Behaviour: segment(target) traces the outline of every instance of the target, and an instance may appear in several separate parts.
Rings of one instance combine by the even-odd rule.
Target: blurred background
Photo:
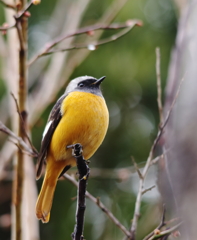
[[[159,118],[156,100],[157,96],[155,62],[155,48],[160,46],[161,54],[161,75],[163,92],[165,88],[171,51],[175,43],[179,13],[179,9],[173,0],[135,0],[131,1],[113,0],[90,1],[86,0],[60,0],[52,1],[42,0],[40,5],[30,8],[31,16],[29,20],[29,59],[36,55],[48,42],[58,36],[66,33],[75,32],[77,28],[104,22],[107,26],[111,22],[124,22],[130,19],[140,19],[143,23],[143,27],[136,27],[120,39],[99,47],[93,51],[87,50],[75,50],[43,57],[29,66],[29,78],[28,87],[29,91],[28,108],[29,128],[34,146],[39,149],[44,127],[53,104],[64,91],[68,81],[78,76],[89,75],[98,78],[103,76],[107,77],[101,86],[110,112],[110,122],[107,135],[102,145],[91,160],[91,174],[88,184],[88,191],[101,200],[126,228],[130,228],[138,186],[139,179],[134,169],[131,159],[132,155],[141,168],[143,167],[158,129]],[[50,222],[46,224],[39,223],[40,239],[56,240],[69,239],[75,225],[76,189],[67,179],[58,182],[52,209]],[[17,66],[14,61],[17,47],[11,40],[16,37],[13,29],[6,34],[0,36],[0,120],[8,127],[15,129],[14,115],[16,111],[11,97],[10,92],[16,93]],[[0,162],[0,240],[10,240],[12,180],[12,164],[15,148],[12,143],[6,141],[7,136],[0,134],[1,157]],[[123,239],[123,234],[99,208],[88,199],[87,204],[84,235],[86,239],[98,240],[105,239]],[[143,198],[141,216],[136,239],[141,239],[156,227],[160,221],[162,206],[159,192],[157,187],[151,191],[146,193]],[[90,42],[100,34],[102,39],[119,32],[116,30],[109,30],[103,32],[99,31],[92,36],[84,35],[64,41],[60,45],[61,49],[76,43]],[[0,4],[0,23],[13,22],[13,10],[7,10]],[[145,185],[149,188],[157,182],[157,167],[153,166],[150,170]],[[36,190],[29,186],[28,198],[32,198],[32,206],[35,205]],[[38,192],[42,183],[42,179],[37,182]],[[33,207],[31,207],[30,215],[35,215]],[[76,169],[70,171],[75,173]]]

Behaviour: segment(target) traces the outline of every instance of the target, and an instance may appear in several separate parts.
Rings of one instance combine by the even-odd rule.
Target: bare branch
[[[163,154],[159,156],[153,159],[152,158],[151,165],[152,165],[156,164],[160,159],[164,157]]]
[[[0,131],[3,132],[12,138],[16,140],[17,140],[17,141],[20,145],[21,146],[22,146],[25,151],[29,153],[27,154],[29,154],[34,157],[37,157],[38,156],[38,152],[36,150],[36,152],[31,148],[23,141],[21,137],[19,137],[9,129],[0,121]]]
[[[132,240],[136,239],[135,238],[137,227],[139,216],[140,216],[141,200],[144,187],[144,183],[148,170],[150,167],[152,162],[154,150],[158,143],[163,133],[165,127],[169,119],[173,108],[175,104],[179,94],[183,80],[183,78],[180,83],[173,101],[168,112],[164,121],[158,132],[156,137],[150,150],[148,158],[142,173],[143,178],[139,180],[139,188],[136,200],[135,206],[134,215],[130,230],[132,235]]]
[[[14,5],[6,3],[5,1],[1,0],[0,1],[0,3],[6,7],[11,9],[15,10],[16,8]]]
[[[127,167],[113,169],[109,168],[97,168],[95,167],[91,168],[91,178],[112,179],[117,179],[122,181],[126,180],[131,177],[135,172],[136,174],[136,168],[133,166],[125,166]],[[160,159],[163,155],[163,154],[155,158],[151,161],[151,165],[156,164]],[[140,167],[138,163],[138,166],[140,173],[143,168],[144,164],[142,163],[140,163]],[[74,169],[70,169],[69,172],[71,174],[75,174],[76,170]]]
[[[179,228],[182,223],[181,221],[180,223],[179,223],[176,225],[166,230],[159,232],[161,233],[156,234],[146,240],[153,240],[158,239],[162,237],[170,235],[172,233]]]
[[[130,233],[120,222],[112,213],[111,211],[107,209],[103,203],[92,195],[87,191],[86,192],[86,197],[88,198],[98,206],[112,221],[117,227],[119,227],[122,232],[129,238],[131,237]],[[78,184],[74,177],[71,176],[67,174],[64,174],[63,176],[77,187],[78,187]]]
[[[57,49],[52,51],[46,52],[48,53],[43,53],[42,56],[49,55],[58,52],[63,52],[71,50],[80,49],[86,48],[90,50],[96,50],[96,49],[98,46],[113,42],[126,35],[135,25],[140,26],[142,25],[137,22],[135,24],[135,20],[127,20],[128,24],[124,26],[124,28],[128,28],[119,33],[108,38],[100,40],[101,41],[94,42],[87,44],[79,44],[72,46],[68,48],[62,49]],[[111,29],[119,29],[123,28],[120,24],[120,28],[116,27],[117,28],[109,27],[111,26],[107,27],[99,28],[100,29],[106,30]],[[116,25],[118,25],[117,23]],[[97,28],[96,30],[98,30]],[[131,23],[132,22],[134,23]]]
[[[173,109],[175,104],[180,92],[182,84],[184,80],[184,78],[181,79],[183,80],[181,80],[176,93],[172,103],[169,110],[168,111],[166,115],[166,118],[163,125],[162,124],[161,130],[165,127],[170,117],[172,110]]]
[[[5,32],[10,29],[14,28],[16,25],[16,23],[12,24],[14,25],[9,25],[6,23],[5,22],[1,28],[0,26],[0,31],[4,31]]]
[[[131,156],[132,161],[137,172],[140,179],[143,179],[143,177],[139,168],[136,162],[135,163],[135,159],[132,157]]]
[[[150,191],[157,186],[154,185],[150,187],[145,189],[142,191],[142,195],[149,191]]]
[[[89,26],[79,29],[75,32],[58,38],[51,43],[48,47],[48,50],[52,48],[64,40],[71,37],[87,33],[96,31],[97,30],[116,30],[124,28],[130,27],[132,20],[129,20],[125,22],[127,23],[114,23],[110,25],[106,26],[102,24],[98,25],[93,25]],[[137,20],[137,23],[134,24],[142,25],[141,21]]]
[[[25,126],[24,120],[22,115],[19,109],[18,103],[16,98],[15,97],[13,93],[11,93],[11,95],[13,98],[16,106],[17,112],[19,116],[20,122],[24,132],[24,134],[34,153],[36,153],[38,156],[38,152],[37,150],[33,145],[26,131]]]
[[[88,178],[89,176],[90,170],[82,154],[82,145],[79,143],[72,145],[66,147],[68,148],[72,148],[73,155],[75,158],[77,163],[77,167],[79,175],[79,181],[77,201],[76,221],[74,231],[71,236],[73,240],[82,240],[84,239],[83,235],[84,223],[84,217],[86,205],[85,201],[85,196],[87,185]]]
[[[175,104],[179,94],[181,87],[182,84],[184,79],[182,79],[177,90],[176,94],[172,103],[168,112],[167,113],[166,117],[163,124],[162,125],[159,130],[157,136],[154,141],[150,151],[148,159],[143,172],[143,176],[145,176],[147,173],[149,167],[152,160],[153,153],[159,141],[165,127],[168,122],[169,119],[173,108]]]
[[[160,238],[164,236],[168,236],[178,228],[182,223],[179,218],[175,218],[168,221],[165,221],[165,217],[166,211],[165,204],[163,207],[163,211],[161,221],[157,228],[145,237],[143,240],[147,240],[156,239]],[[176,221],[179,221],[179,223],[173,227],[168,227],[167,230],[161,231],[161,230],[163,227],[168,225]]]
[[[26,7],[17,14],[14,16],[15,20],[15,23],[14,24],[9,26],[9,25],[5,23],[1,28],[0,26],[0,31],[6,31],[12,28],[17,27],[17,24],[19,21],[26,13],[31,7],[33,4],[34,6],[33,1],[32,1],[28,3]],[[11,8],[15,10],[18,8],[13,5],[8,4],[1,0],[0,0],[0,4],[1,3],[6,6],[6,7]],[[20,35],[19,36],[20,38]]]
[[[82,28],[73,33],[67,35],[56,39],[47,45],[47,47],[37,55],[35,56],[30,60],[28,65],[30,65],[35,62],[38,58],[47,55],[49,55],[56,52],[62,52],[77,49],[87,48],[91,50],[91,47],[95,50],[97,46],[109,43],[118,39],[126,34],[135,26],[142,26],[142,22],[138,20],[128,20],[126,23],[122,24],[114,24],[106,26],[102,25],[95,25]],[[88,44],[79,44],[63,49],[57,49],[53,51],[48,51],[58,44],[64,40],[71,37],[82,34],[94,31],[101,30],[114,30],[121,29],[123,28],[127,28],[127,29],[122,31],[118,34],[112,36],[108,38],[95,42]]]
[[[159,226],[155,228],[158,230],[159,230],[164,226],[166,225],[165,221],[165,217],[166,211],[165,204],[163,207],[163,211],[161,221],[159,225],[157,225]],[[155,234],[155,230],[153,231],[146,236],[143,240],[147,240]]]
[[[158,227],[156,228],[160,229],[165,225],[166,225],[165,221],[166,209],[165,203],[163,206],[163,211],[161,221]]]
[[[160,48],[157,47],[156,50],[156,68],[157,84],[157,100],[159,113],[160,121],[160,126],[162,125],[163,121],[163,113],[162,98],[161,81],[160,64],[160,58],[161,60],[160,53]]]
[[[34,6],[33,1],[31,1],[24,7],[25,8],[21,10],[15,17],[16,21],[20,20],[24,15],[32,6],[33,4]]]

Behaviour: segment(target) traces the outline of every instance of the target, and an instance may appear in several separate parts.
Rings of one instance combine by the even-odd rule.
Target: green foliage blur
[[[176,8],[171,0],[129,0],[113,22],[124,22],[129,19],[139,19],[143,21],[143,27],[136,27],[121,39],[99,47],[97,50],[91,52],[87,59],[75,70],[70,79],[80,76],[89,75],[98,78],[102,76],[107,77],[102,86],[104,96],[110,112],[110,121],[108,133],[102,145],[94,156],[92,157],[90,167],[109,170],[109,176],[90,177],[88,184],[88,191],[101,200],[128,229],[133,215],[138,179],[134,173],[128,176],[122,175],[114,178],[110,176],[116,169],[132,167],[131,155],[142,167],[145,162],[157,131],[159,121],[157,105],[156,77],[155,66],[155,48],[160,46],[161,54],[161,73],[163,93],[164,93],[171,51],[174,44],[176,33]],[[50,222],[46,224],[40,223],[40,229],[41,239],[54,240],[71,239],[70,235],[74,229],[76,201],[72,199],[76,196],[76,188],[67,181],[59,181],[56,190],[52,209]],[[98,240],[123,239],[123,234],[100,209],[87,199],[87,204],[84,235],[87,240]],[[40,5],[31,9],[31,17],[29,21],[29,55],[31,56],[41,48],[43,43],[49,40],[49,36],[44,36],[42,24],[49,19],[52,11],[58,0],[54,1],[42,0]],[[141,239],[153,229],[159,222],[160,214],[158,193],[155,189],[156,194],[147,192],[142,204],[142,215],[139,221],[137,239]],[[92,0],[83,17],[81,26],[94,25],[113,0]],[[35,147],[39,150],[43,130],[53,102],[42,115],[41,124],[36,124],[33,128],[32,137]],[[0,100],[5,93],[5,88],[2,79],[0,79]],[[102,38],[115,34],[117,31],[105,31]],[[0,20],[3,21],[3,9],[0,5]],[[152,172],[154,181],[156,181],[156,170]],[[42,180],[38,180],[38,189],[40,189]],[[62,23],[57,23],[51,27],[55,28]],[[64,92],[63,88],[56,99]],[[10,239],[0,237],[1,240]],[[31,214],[35,214],[33,208]]]

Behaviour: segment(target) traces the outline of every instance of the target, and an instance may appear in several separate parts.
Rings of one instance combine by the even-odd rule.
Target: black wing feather
[[[36,178],[37,179],[39,179],[41,175],[42,171],[42,168],[47,155],[48,150],[51,140],[53,134],[62,117],[61,112],[61,105],[64,99],[67,95],[64,94],[62,97],[60,97],[54,106],[49,116],[48,121],[47,123],[51,121],[53,121],[52,122],[42,140],[41,147],[37,163]]]

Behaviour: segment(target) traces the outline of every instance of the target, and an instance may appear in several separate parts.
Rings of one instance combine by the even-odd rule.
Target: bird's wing
[[[43,133],[43,139],[42,137],[41,147],[37,163],[36,178],[37,179],[39,179],[41,175],[42,171],[42,168],[47,155],[48,149],[54,132],[62,117],[61,110],[61,106],[62,102],[67,95],[64,94],[62,97],[60,97],[54,106],[49,116],[48,121]]]

